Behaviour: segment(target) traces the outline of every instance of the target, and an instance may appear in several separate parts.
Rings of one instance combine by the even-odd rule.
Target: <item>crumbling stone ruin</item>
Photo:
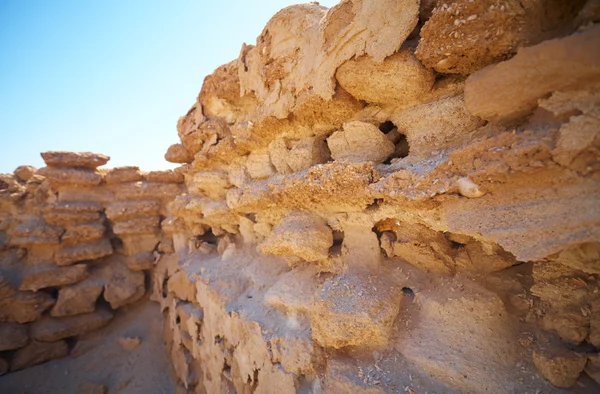
[[[273,16],[253,45],[243,45],[239,57],[206,77],[195,104],[176,124],[181,143],[169,147],[165,159],[182,165],[175,170],[143,173],[136,167],[100,169],[110,158],[96,153],[43,152],[46,168],[20,167],[0,180],[0,374],[67,355],[76,336],[110,323],[115,310],[141,299],[146,293],[162,307],[165,340],[180,393],[414,393],[437,392],[504,393],[597,392],[600,388],[600,25],[600,3],[595,0],[446,0],[343,0],[330,10],[315,3],[287,7]]]

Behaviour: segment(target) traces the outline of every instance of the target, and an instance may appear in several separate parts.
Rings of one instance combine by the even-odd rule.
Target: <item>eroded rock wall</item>
[[[195,105],[177,122],[181,143],[170,147],[165,158],[181,165],[187,190],[170,204],[169,229],[173,237],[175,253],[157,264],[153,293],[164,309],[167,338],[182,391],[196,392],[494,392],[553,392],[576,384],[591,392],[598,389],[598,317],[600,258],[600,179],[599,170],[600,32],[597,2],[524,1],[514,2],[456,0],[447,2],[344,0],[330,10],[315,3],[284,8],[270,20],[254,45],[243,45],[239,58],[221,67],[206,78]]]
[[[217,393],[559,392],[575,386],[582,392],[597,392],[600,378],[600,159],[600,8],[597,1],[486,1],[343,0],[331,10],[314,3],[284,8],[270,20],[254,45],[243,45],[239,57],[206,77],[195,104],[176,124],[181,143],[170,146],[164,158],[182,166],[173,172],[140,173],[137,168],[95,169],[108,159],[98,154],[44,153],[47,169],[20,168],[0,181],[2,269],[0,327],[12,336],[1,365],[29,365],[16,356],[21,352],[37,362],[69,352],[63,338],[76,336],[80,328],[104,324],[112,310],[143,296],[145,271],[151,279],[152,298],[162,305],[167,342],[180,392]]]
[[[182,174],[170,170],[142,173],[137,167],[123,167],[106,170],[97,168],[108,162],[109,156],[91,153],[47,152],[41,154],[47,166],[39,169],[22,165],[12,174],[0,175],[0,343],[0,373],[17,370],[69,354],[78,336],[109,324],[115,310],[141,299],[145,293],[150,271],[162,254],[173,251],[172,240],[162,234],[160,223],[166,214],[166,204],[184,190]]]

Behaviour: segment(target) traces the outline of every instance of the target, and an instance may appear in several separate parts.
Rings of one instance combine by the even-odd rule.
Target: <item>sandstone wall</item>
[[[77,336],[109,324],[115,310],[138,300],[145,296],[148,273],[163,254],[173,251],[172,240],[162,234],[160,223],[166,214],[166,203],[183,191],[182,174],[171,171],[142,172],[136,167],[124,167],[105,170],[96,168],[108,162],[109,156],[89,153],[47,152],[41,154],[47,166],[38,170],[29,166],[21,166],[12,174],[0,175],[0,373],[17,370],[55,358],[67,355],[76,343]]]
[[[206,77],[195,104],[176,124],[181,143],[169,147],[165,159],[182,165],[177,171],[140,174],[136,168],[95,170],[108,159],[98,154],[44,153],[47,169],[20,168],[1,182],[2,318],[2,329],[17,332],[7,353],[12,369],[49,358],[38,354],[66,354],[64,339],[109,320],[110,311],[139,298],[144,293],[144,270],[149,273],[152,298],[162,305],[166,338],[180,392],[220,393],[560,392],[575,385],[582,392],[595,392],[600,378],[600,50],[600,8],[597,1],[483,1],[343,0],[331,10],[314,3],[284,8],[270,20],[254,45],[243,45],[239,57]],[[33,360],[13,366],[21,353]],[[67,323],[66,313],[81,323]]]
[[[269,21],[254,45],[244,45],[238,58],[207,76],[195,104],[177,123],[181,143],[170,147],[165,158],[181,165],[187,189],[169,205],[175,254],[158,262],[153,287],[165,313],[166,333],[181,391],[257,393],[306,392],[553,392],[578,383],[592,392],[598,379],[600,192],[599,172],[600,34],[598,2],[460,0],[443,2],[344,0],[330,10],[315,3],[284,8]]]

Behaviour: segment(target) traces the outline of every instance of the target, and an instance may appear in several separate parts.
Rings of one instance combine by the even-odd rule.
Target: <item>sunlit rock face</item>
[[[163,311],[166,341],[180,392],[212,393],[551,392],[577,386],[598,390],[600,334],[600,161],[600,30],[597,4],[593,1],[473,1],[344,0],[330,10],[315,3],[286,7],[270,19],[254,45],[243,45],[238,57],[206,77],[196,101],[176,125],[181,142],[167,148],[165,159],[182,165],[177,170],[144,173],[134,166],[102,170],[109,157],[90,153],[50,152],[43,154],[47,167],[39,170],[24,165],[0,179],[0,330],[13,340],[0,342],[0,359],[13,370],[67,354],[65,341],[110,322],[112,311],[141,299],[148,291]]]

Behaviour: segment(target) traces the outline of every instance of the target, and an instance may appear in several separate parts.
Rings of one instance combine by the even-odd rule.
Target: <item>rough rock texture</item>
[[[560,392],[558,387],[597,391],[600,301],[600,160],[600,80],[597,1],[487,1],[343,0],[331,10],[314,3],[287,7],[274,15],[253,45],[243,45],[238,57],[207,76],[194,104],[176,125],[180,143],[169,147],[165,158],[183,165],[174,170],[143,172],[136,167],[96,169],[104,159],[100,154],[45,153],[47,167],[34,173],[28,168],[0,178],[0,324],[27,324],[28,338],[0,354],[16,369],[66,353],[62,342],[109,320],[106,303],[115,310],[141,299],[151,283],[151,298],[159,303],[164,317],[164,335],[180,392],[212,393],[371,392]]]

